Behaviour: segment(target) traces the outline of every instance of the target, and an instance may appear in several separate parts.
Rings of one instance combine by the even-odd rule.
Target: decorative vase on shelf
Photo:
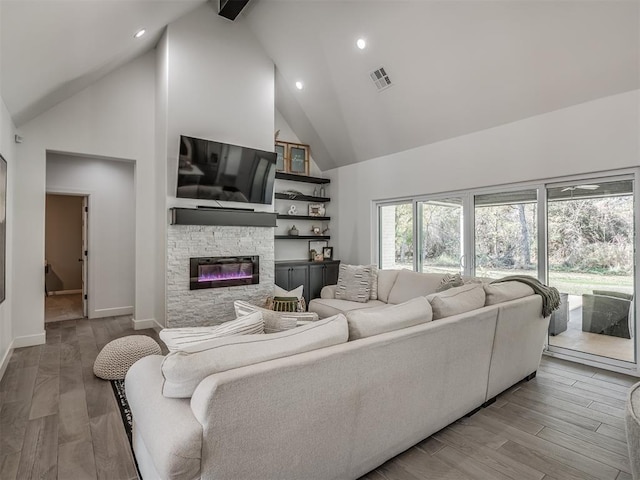
[[[296,228],[294,224],[291,229],[289,231],[289,235],[292,236],[298,236],[299,234],[299,232],[297,228]]]
[[[318,189],[316,186],[313,191],[313,195],[311,196],[317,197],[319,195],[318,190]]]
[[[325,189],[324,186],[322,186],[320,187],[319,196],[321,197],[325,197],[326,195]]]

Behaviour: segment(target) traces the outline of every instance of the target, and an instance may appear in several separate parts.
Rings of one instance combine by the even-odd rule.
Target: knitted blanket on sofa
[[[552,312],[559,308],[561,301],[559,291],[554,287],[550,287],[542,283],[537,279],[531,276],[523,275],[513,275],[492,281],[491,284],[512,281],[517,281],[525,284],[531,287],[535,293],[541,296],[543,301],[542,312],[543,317],[547,317],[551,315]]]

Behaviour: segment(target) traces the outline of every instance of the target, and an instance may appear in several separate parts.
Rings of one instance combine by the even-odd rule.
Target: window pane
[[[633,303],[634,281],[634,229],[633,184],[631,180],[610,182],[584,183],[548,189],[548,233],[549,283],[560,291],[563,304],[560,310],[554,312],[551,319],[549,345],[556,346],[630,362],[634,362],[634,343],[632,339],[634,327]]]
[[[422,272],[440,273],[445,272],[453,273],[461,272],[461,259],[463,254],[462,229],[463,221],[462,198],[449,198],[447,199],[432,200],[419,203],[419,210],[421,217],[421,236]]]
[[[533,189],[514,192],[495,193],[474,196],[475,210],[475,236],[476,276],[499,278],[509,275],[524,274],[537,277],[537,191]]]
[[[413,207],[411,202],[404,204],[379,206],[379,213],[380,217],[379,221],[380,229],[379,235],[380,255],[380,268],[389,269],[397,269],[402,268],[413,269]]]

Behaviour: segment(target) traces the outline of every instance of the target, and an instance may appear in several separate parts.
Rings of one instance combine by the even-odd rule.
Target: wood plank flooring
[[[37,478],[73,480],[94,479],[125,480],[138,478],[128,441],[110,383],[95,377],[92,370],[94,361],[101,348],[111,340],[125,335],[140,334],[149,335],[162,344],[154,330],[131,330],[129,316],[93,320],[81,319],[46,323],[46,345],[15,349],[0,385],[0,480]]]
[[[498,397],[495,403],[472,416],[458,421],[397,456],[363,477],[362,480],[466,480],[470,479],[559,480],[631,479],[623,418],[623,410],[627,389],[639,379],[544,356],[536,379],[519,384]],[[101,348],[112,339],[131,334],[149,334],[162,345],[155,330],[132,331],[129,316],[95,320],[80,319],[46,324],[47,339],[45,345],[15,350],[0,385],[0,480],[42,478],[71,480],[94,479],[125,480],[138,478],[110,384],[93,376],[93,361]]]

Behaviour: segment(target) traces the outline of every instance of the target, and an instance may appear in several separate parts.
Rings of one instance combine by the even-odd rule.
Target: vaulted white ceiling
[[[640,3],[636,0],[406,0],[253,0],[236,21],[247,23],[276,65],[276,105],[301,140],[311,145],[314,159],[323,170],[360,161],[447,139],[640,87]],[[3,98],[17,126],[24,123],[129,60],[152,48],[166,25],[206,0],[0,0],[0,83]],[[384,66],[394,85],[379,93],[368,76],[371,70]],[[362,36],[369,43],[365,50],[356,49],[355,40]],[[136,41],[132,35],[143,26],[149,33]],[[300,92],[292,85],[299,79],[306,85]]]
[[[300,138],[310,141],[316,162],[324,169],[356,162],[451,138],[640,87],[639,1],[557,1],[483,1],[302,1],[262,0],[254,5],[246,19],[278,68],[277,104]],[[383,65],[395,86],[378,93],[368,74]],[[367,49],[360,51],[354,42],[360,37],[367,39]],[[293,87],[298,79],[305,81],[302,92]]]
[[[207,0],[0,0],[0,79],[3,99],[16,125],[20,125],[81,90],[121,65],[154,47],[165,26]],[[132,37],[142,27],[148,32],[138,40]]]

